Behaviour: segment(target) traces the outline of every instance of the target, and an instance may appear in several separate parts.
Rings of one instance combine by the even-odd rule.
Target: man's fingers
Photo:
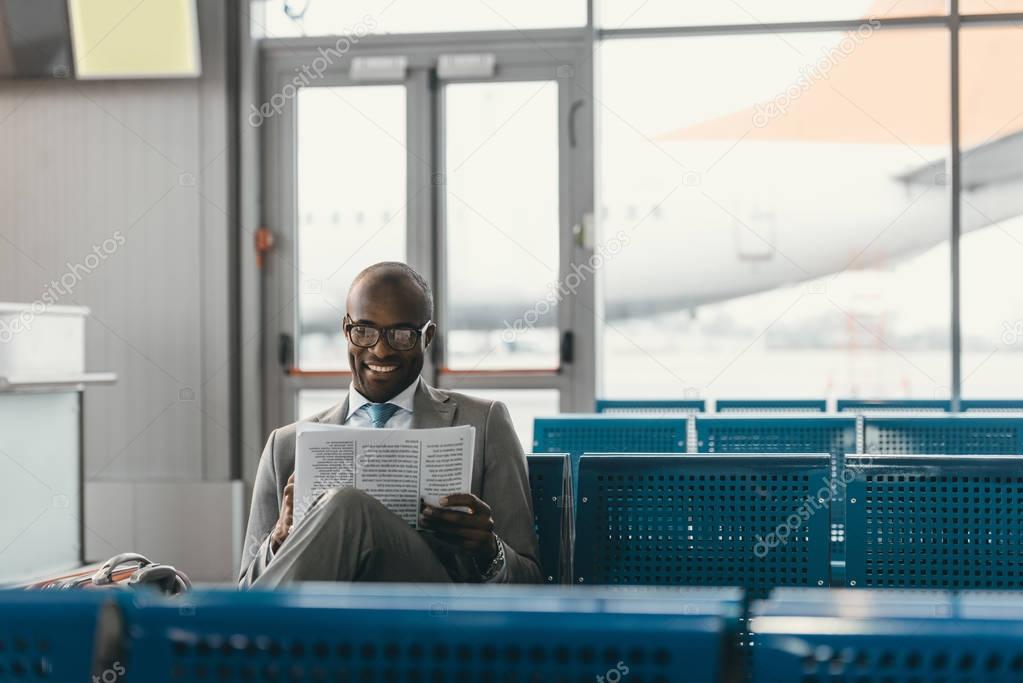
[[[491,514],[490,508],[483,500],[471,493],[456,493],[441,498],[440,503],[445,507],[460,506],[469,507],[476,514]]]
[[[493,521],[488,514],[472,514],[451,510],[447,510],[430,506],[425,506],[423,512],[424,518],[448,524],[453,526],[483,529],[488,531],[493,529]]]

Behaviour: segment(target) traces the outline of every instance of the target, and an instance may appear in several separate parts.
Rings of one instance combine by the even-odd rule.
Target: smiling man
[[[471,424],[477,430],[471,491],[450,495],[443,503],[468,512],[423,506],[418,532],[368,494],[356,489],[336,489],[320,497],[298,525],[293,527],[294,491],[295,423],[275,430],[269,437],[257,470],[239,585],[272,587],[298,581],[494,582],[528,583],[541,581],[525,459],[505,405],[431,387],[420,377],[426,352],[436,334],[431,287],[417,272],[403,263],[385,262],[368,267],[355,278],[349,292],[343,325],[352,377],[348,398],[309,421],[365,428],[424,428]]]

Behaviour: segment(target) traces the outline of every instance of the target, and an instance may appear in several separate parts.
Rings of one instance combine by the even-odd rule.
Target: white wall
[[[229,476],[229,335],[228,108],[225,61],[227,46],[226,0],[199,1],[203,68],[202,79],[118,82],[0,81],[0,301],[30,302],[43,298],[71,267],[78,271],[72,291],[57,295],[59,303],[87,305],[94,311],[87,325],[87,369],[118,373],[116,386],[88,389],[85,404],[85,476],[88,483],[226,480]],[[246,458],[257,457],[260,444],[248,444]],[[88,550],[97,557],[106,553],[105,546]]]

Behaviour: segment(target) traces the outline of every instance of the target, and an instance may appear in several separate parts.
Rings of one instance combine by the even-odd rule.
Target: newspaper
[[[438,507],[441,496],[470,492],[475,438],[475,428],[468,426],[428,429],[367,429],[315,423],[302,423],[297,427],[294,521],[297,525],[318,497],[330,489],[355,487],[371,495],[412,526],[418,528],[419,499]]]

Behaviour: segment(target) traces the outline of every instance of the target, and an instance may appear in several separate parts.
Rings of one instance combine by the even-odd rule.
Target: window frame
[[[441,120],[442,108],[432,68],[439,54],[457,52],[493,52],[499,64],[538,65],[545,50],[565,55],[574,63],[572,98],[583,103],[575,117],[576,144],[561,162],[561,264],[585,261],[586,253],[575,234],[594,225],[596,167],[599,161],[595,139],[600,101],[593,96],[595,66],[603,43],[611,39],[833,31],[856,29],[865,19],[791,22],[764,24],[594,28],[595,0],[587,0],[587,25],[579,29],[547,29],[364,36],[350,52],[351,56],[406,54],[409,58],[407,107],[430,107],[433,123],[407,116],[409,149],[437,166],[440,143],[431,127]],[[294,99],[281,114],[267,121],[258,133],[261,162],[261,224],[274,232],[277,242],[264,267],[261,289],[261,352],[264,382],[262,420],[264,427],[282,425],[294,419],[295,399],[300,389],[336,389],[348,386],[344,373],[304,373],[299,377],[282,374],[278,356],[279,335],[294,332],[294,305],[281,303],[294,300],[294,281],[282,276],[281,264],[294,260],[293,192],[281,184],[287,163],[294,158]],[[1023,21],[1023,13],[959,14],[959,0],[950,0],[946,15],[877,19],[882,28],[946,28],[950,42],[947,72],[950,83],[950,148],[951,398],[955,409],[962,395],[962,347],[960,317],[961,151],[959,136],[960,32],[963,27],[1002,25]],[[574,362],[553,376],[519,372],[486,372],[460,378],[458,387],[466,389],[560,388],[562,410],[589,411],[599,393],[601,329],[598,321],[601,304],[594,282],[587,282],[558,316],[561,327],[574,333]],[[442,204],[437,191],[425,192],[412,203],[417,191],[432,184],[430,175],[409,164],[407,245],[409,262],[437,284],[438,302],[444,302]],[[258,48],[260,103],[292,77],[295,69],[315,58],[318,48],[333,45],[337,37],[321,36],[302,38],[263,38]],[[429,358],[423,375],[439,386],[452,387],[454,379],[438,374],[433,358]],[[346,68],[338,67],[325,74],[322,84],[346,84]],[[568,121],[558,124],[563,136]]]
[[[434,284],[440,342],[426,360],[422,376],[433,385],[453,390],[547,388],[560,390],[560,410],[587,410],[593,403],[595,379],[594,316],[594,283],[588,283],[559,305],[559,328],[574,332],[574,361],[550,372],[517,371],[442,371],[447,290],[444,278],[444,187],[434,180],[443,172],[443,88],[435,69],[440,54],[490,53],[496,56],[497,70],[493,78],[459,79],[456,83],[553,80],[559,85],[559,278],[570,270],[572,262],[584,262],[590,254],[576,243],[575,225],[591,224],[594,198],[592,106],[585,106],[592,89],[592,32],[587,28],[363,36],[313,86],[370,85],[364,81],[352,81],[347,68],[353,57],[403,55],[407,57],[406,93],[407,197],[406,260]],[[264,264],[261,303],[262,313],[263,423],[270,428],[295,421],[298,392],[304,389],[346,389],[351,379],[347,370],[309,371],[281,366],[281,340],[286,334],[292,341],[292,356],[297,337],[297,195],[293,179],[297,179],[296,100],[295,96],[285,102],[281,113],[264,121],[261,129],[263,217],[261,224],[271,230],[276,241]],[[261,102],[282,91],[300,69],[338,41],[336,35],[305,38],[267,39],[259,44],[262,63]],[[569,126],[573,127],[574,146],[569,141]],[[557,71],[558,66],[570,66],[570,71]],[[584,106],[571,106],[580,99]]]

